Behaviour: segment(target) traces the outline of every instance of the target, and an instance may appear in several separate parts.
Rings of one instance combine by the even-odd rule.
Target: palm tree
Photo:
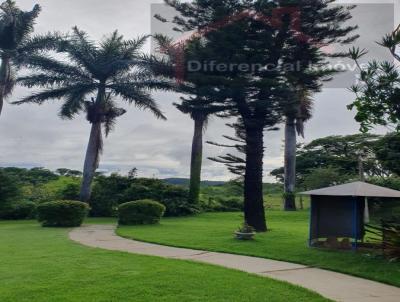
[[[16,5],[15,1],[7,0],[0,5],[0,57],[1,61],[0,70],[0,115],[1,115],[4,101],[12,92],[15,82],[15,75],[17,67],[26,60],[28,56],[36,53],[42,50],[50,49],[54,46],[54,42],[58,39],[57,35],[47,34],[49,35],[31,37],[34,27],[35,21],[41,10],[40,5],[35,5],[32,11],[21,11]]]
[[[85,112],[88,120],[92,125],[84,164],[80,198],[83,202],[89,202],[91,193],[91,185],[97,169],[102,148],[102,125],[108,135],[117,118],[126,112],[122,109],[117,107],[113,97],[119,97],[123,100],[140,108],[150,110],[157,118],[166,119],[151,95],[151,91],[158,89],[170,89],[170,84],[162,78],[156,77],[147,67],[146,62],[148,58],[140,52],[148,37],[141,37],[135,40],[126,40],[116,31],[98,44],[89,39],[86,33],[74,27],[71,36],[60,43],[59,50],[67,56],[69,63],[49,57],[37,56],[30,58],[28,66],[36,72],[18,79],[21,84],[28,87],[40,87],[45,89],[19,100],[16,104],[35,103],[39,105],[51,99],[64,99],[59,115],[63,118],[71,119],[81,112]]]
[[[192,142],[190,173],[189,198],[190,203],[197,204],[199,200],[201,181],[201,175],[203,155],[203,133],[205,130],[210,117],[212,115],[221,110],[221,108],[212,106],[212,102],[206,97],[202,97],[198,92],[196,97],[187,99],[182,99],[182,103],[175,105],[183,114],[189,114],[194,123],[194,132]],[[184,88],[181,92],[185,92]]]
[[[295,193],[296,175],[296,161],[297,139],[297,135],[304,137],[304,123],[312,117],[313,100],[311,98],[309,92],[304,89],[300,89],[297,94],[299,98],[298,106],[289,105],[286,111],[285,134],[284,168],[284,207],[285,211],[292,211],[296,210],[295,198],[294,191]]]
[[[159,62],[162,64],[152,64],[152,69],[157,73],[176,80],[180,84],[175,87],[176,92],[184,94],[189,97],[181,97],[181,103],[173,104],[183,113],[189,115],[194,122],[194,132],[192,142],[190,172],[189,197],[189,202],[196,205],[199,201],[201,181],[201,175],[203,155],[203,135],[210,117],[225,110],[225,106],[215,105],[215,95],[219,94],[214,90],[213,83],[204,83],[203,79],[197,77],[191,78],[179,73],[179,66],[186,61],[190,61],[190,47],[194,47],[198,44],[193,41],[191,46],[189,47],[183,43],[176,43],[170,38],[157,34],[154,38],[159,47],[160,51],[165,57]]]

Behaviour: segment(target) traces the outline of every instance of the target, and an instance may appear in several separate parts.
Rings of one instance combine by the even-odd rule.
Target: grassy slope
[[[232,233],[238,226],[243,219],[240,213],[210,213],[188,218],[179,218],[163,219],[161,224],[153,226],[124,227],[118,228],[118,234],[135,239],[169,245],[250,255],[294,262],[310,265],[343,272],[395,285],[400,287],[400,263],[391,263],[375,257],[349,251],[334,251],[311,249],[307,247],[308,227],[308,212],[298,212],[268,211],[267,216],[270,232],[256,235],[256,241],[243,242],[233,239]]]
[[[2,302],[34,302],[38,301],[55,302],[150,301],[278,301],[328,301],[306,290],[283,283],[227,269],[206,265],[176,260],[170,260],[88,248],[68,240],[67,229],[40,228],[35,222],[0,222],[0,297]],[[107,222],[100,220],[96,222]]]

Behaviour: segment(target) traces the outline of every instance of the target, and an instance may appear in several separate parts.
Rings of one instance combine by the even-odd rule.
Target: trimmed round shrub
[[[32,202],[28,201],[15,201],[17,202],[10,203],[4,206],[0,209],[0,219],[16,220],[20,220],[24,219],[33,218],[36,208],[36,204]]]
[[[38,221],[42,223],[42,226],[49,227],[76,227],[81,225],[84,219],[87,215],[89,210],[89,206],[85,203],[77,201],[69,201],[66,200],[62,201],[57,201],[42,203],[37,207],[37,211]]]
[[[160,219],[164,214],[166,209],[164,205],[158,202],[153,200],[146,199],[144,200],[140,200],[129,202],[119,205],[118,210],[118,220],[119,224],[124,225],[156,224],[159,223]]]

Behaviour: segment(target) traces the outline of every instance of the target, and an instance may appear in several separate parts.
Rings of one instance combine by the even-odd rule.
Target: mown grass
[[[19,222],[2,222],[0,224],[0,302],[71,302],[172,301],[222,301],[255,301],[293,301],[316,302],[329,301],[316,294],[298,287],[272,280],[214,266],[190,262],[135,255],[121,252],[114,252],[84,247],[67,239],[68,229],[42,228],[36,223],[31,221]],[[97,223],[108,223],[113,220],[90,220]]]
[[[233,232],[243,220],[242,213],[209,213],[187,218],[173,218],[163,219],[160,225],[146,226],[120,227],[117,232],[122,236],[139,240],[175,246],[256,256],[294,262],[323,268],[350,274],[395,285],[400,287],[400,263],[391,263],[375,255],[371,255],[349,251],[332,251],[320,249],[310,249],[307,244],[308,232],[308,212],[302,211],[296,212],[268,211],[267,216],[270,232],[257,234],[254,241],[238,241],[233,238]]]

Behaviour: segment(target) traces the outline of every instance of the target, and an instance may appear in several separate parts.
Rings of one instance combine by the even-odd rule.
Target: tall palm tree
[[[1,61],[0,70],[0,116],[2,112],[4,101],[12,92],[15,85],[15,75],[17,67],[26,60],[28,56],[36,53],[42,50],[46,50],[54,46],[54,42],[58,39],[57,35],[48,35],[32,37],[35,21],[41,10],[40,5],[35,5],[31,11],[23,11],[18,8],[15,1],[7,0],[0,5],[0,57]]]
[[[191,47],[196,47],[198,40],[188,47],[185,43],[175,43],[171,38],[161,35],[155,35],[154,38],[159,47],[160,52],[165,56],[159,64],[152,64],[152,68],[158,74],[162,74],[167,77],[175,79],[179,85],[175,87],[176,92],[184,94],[189,97],[181,97],[182,102],[173,104],[183,113],[189,115],[194,122],[194,130],[192,142],[190,172],[189,197],[189,202],[196,205],[199,201],[201,181],[201,175],[203,156],[203,135],[210,117],[225,110],[225,106],[215,105],[215,95],[219,94],[214,90],[213,83],[204,83],[203,79],[198,77],[191,78],[179,73],[180,67],[190,60],[190,55]]]
[[[284,207],[285,211],[292,211],[296,210],[295,198],[294,191],[295,193],[296,175],[296,161],[297,139],[297,135],[304,137],[304,123],[312,117],[313,100],[310,96],[310,93],[304,89],[300,89],[297,94],[299,98],[298,106],[293,106],[289,105],[286,111],[285,134],[284,168]]]
[[[189,198],[190,203],[197,204],[199,200],[201,181],[201,175],[203,156],[203,133],[205,130],[210,117],[221,110],[221,107],[212,106],[212,102],[206,97],[202,97],[199,92],[195,98],[183,99],[181,103],[175,105],[182,113],[189,114],[194,123],[194,130],[192,142],[191,156],[190,173]],[[185,92],[184,88],[181,92]]]
[[[102,126],[104,126],[107,134],[111,130],[116,118],[122,115],[126,111],[117,107],[113,97],[119,97],[123,100],[140,108],[150,110],[157,118],[166,119],[150,94],[153,90],[170,88],[170,83],[161,78],[154,76],[153,72],[148,69],[146,62],[148,58],[141,53],[141,49],[147,40],[147,37],[141,37],[135,40],[126,40],[116,31],[99,43],[90,40],[86,33],[74,27],[71,35],[60,43],[59,50],[67,56],[69,63],[49,57],[38,56],[30,58],[28,66],[36,71],[29,75],[18,79],[21,84],[28,87],[40,87],[44,89],[21,100],[15,104],[35,103],[39,105],[51,99],[63,99],[63,104],[60,111],[60,117],[71,119],[81,112],[85,112],[88,120],[92,125],[84,164],[80,198],[83,202],[89,202],[91,194],[91,185],[97,168],[102,147]],[[86,100],[91,97],[91,101]]]

